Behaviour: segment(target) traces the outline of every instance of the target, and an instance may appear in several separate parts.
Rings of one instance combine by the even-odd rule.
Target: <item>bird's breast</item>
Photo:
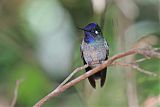
[[[96,65],[100,63],[100,61],[101,61],[105,60],[106,56],[106,51],[105,47],[103,43],[99,43],[89,44],[83,43],[85,44],[82,44],[83,51],[83,55],[84,59],[88,64],[92,65]]]

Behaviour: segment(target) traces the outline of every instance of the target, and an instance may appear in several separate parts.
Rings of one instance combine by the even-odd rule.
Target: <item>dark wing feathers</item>
[[[94,75],[93,75],[89,77],[88,78],[88,79],[90,83],[93,88],[96,88],[96,83],[95,82]],[[87,67],[86,70],[86,72],[92,69],[91,67]]]
[[[102,88],[104,84],[106,79],[107,72],[107,68],[104,68],[101,72],[100,70],[101,75],[101,79],[100,82]],[[105,60],[109,59],[108,58],[108,57],[107,55]]]
[[[95,79],[94,80],[94,75],[93,75],[89,77],[88,78],[88,79],[93,88],[96,88]],[[82,49],[80,47],[81,55],[82,60],[83,58],[83,63],[86,64],[87,64],[85,60],[84,59]],[[84,70],[86,70],[86,72],[92,69],[91,67],[88,67]]]

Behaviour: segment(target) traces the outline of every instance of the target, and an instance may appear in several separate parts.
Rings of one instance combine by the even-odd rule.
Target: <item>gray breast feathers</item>
[[[83,42],[81,46],[81,48],[84,60],[87,62],[85,63],[92,64],[97,64],[101,62],[99,61],[103,61],[106,59],[106,55],[107,57],[109,53],[108,52],[109,47],[108,46],[106,43],[107,42],[99,42],[91,44],[86,44],[88,43]]]

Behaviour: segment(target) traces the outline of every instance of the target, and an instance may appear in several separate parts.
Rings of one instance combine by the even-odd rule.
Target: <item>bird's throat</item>
[[[87,43],[94,43],[95,41],[95,39],[91,33],[87,32],[85,32],[84,42],[85,41]]]

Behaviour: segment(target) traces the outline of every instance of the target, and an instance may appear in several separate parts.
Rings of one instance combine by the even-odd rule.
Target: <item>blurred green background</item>
[[[148,48],[155,47],[160,47],[160,0],[107,0],[107,2],[104,0],[0,0],[0,107],[9,107],[13,98],[15,85],[17,80],[23,80],[19,87],[17,101],[15,107],[32,107],[35,103],[46,95],[52,90],[56,88],[75,68],[83,65],[80,55],[80,46],[83,36],[83,32],[77,30],[76,27],[83,27],[89,23],[94,22],[100,23],[101,16],[104,16],[104,26],[103,33],[110,46],[110,57],[118,53],[126,51],[133,47],[137,48],[148,47]],[[43,105],[43,107],[160,107],[160,78],[149,76],[128,68],[118,67],[109,67],[106,83],[103,88],[92,89],[87,80],[81,82],[74,87],[70,88],[59,96],[52,99]],[[139,63],[139,66],[144,69],[159,74],[160,68],[160,59],[152,59]],[[130,62],[143,57],[143,56],[138,55],[136,56],[131,56],[124,59],[122,61]],[[83,70],[74,76],[74,78],[84,72]],[[105,12],[105,4],[107,4],[107,8]]]

